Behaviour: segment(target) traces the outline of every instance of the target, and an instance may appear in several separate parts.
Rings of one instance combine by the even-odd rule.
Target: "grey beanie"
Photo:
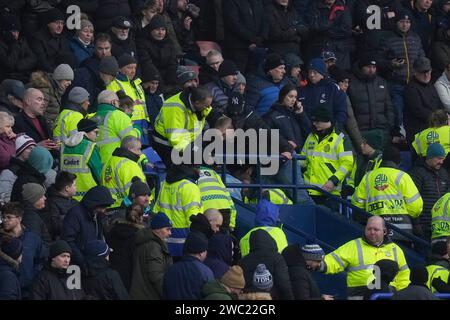
[[[74,79],[74,73],[72,68],[67,64],[59,64],[55,69],[53,73],[53,79],[57,81],[60,80],[68,80],[73,81]]]
[[[68,98],[69,101],[77,104],[81,104],[85,101],[88,101],[90,96],[88,91],[85,89],[81,87],[73,87],[69,93]]]
[[[90,21],[86,19],[82,19],[80,22],[80,27],[79,31],[83,30],[84,28],[88,27],[92,29],[94,29],[94,27],[91,21]]]
[[[180,84],[183,84],[191,80],[197,79],[197,74],[193,71],[189,69],[185,66],[178,66],[177,70],[176,71],[177,79]]]
[[[116,76],[118,71],[119,71],[119,66],[117,61],[115,57],[113,56],[106,56],[101,59],[99,67],[99,72],[109,75],[116,77],[114,76]]]
[[[240,71],[238,71],[237,75],[237,79],[236,84],[245,84],[246,86],[246,79]]]
[[[32,204],[36,203],[37,201],[45,195],[45,190],[40,184],[34,183],[28,183],[23,185],[22,190],[22,194],[23,200]]]

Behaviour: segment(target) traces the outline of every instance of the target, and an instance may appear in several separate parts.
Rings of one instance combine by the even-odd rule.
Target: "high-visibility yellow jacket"
[[[432,219],[431,225],[432,231],[432,240],[443,238],[447,238],[450,234],[450,217],[449,213],[450,197],[450,193],[446,193],[436,202],[431,211]]]
[[[261,229],[266,230],[275,241],[277,245],[278,252],[281,253],[288,245],[285,233],[281,228],[277,227],[266,226],[257,227],[252,229],[245,235],[241,238],[240,243],[240,248],[242,257],[248,255],[250,251],[250,244],[249,242],[251,233],[256,230]]]
[[[196,113],[191,110],[190,106],[186,106],[181,99],[182,92],[171,97],[165,101],[155,121],[155,133],[153,137],[155,142],[175,148],[177,150],[182,151],[200,135],[204,127],[206,116],[211,112],[212,108],[209,107],[202,111],[203,116],[202,120],[198,120]]]
[[[428,272],[428,278],[427,285],[430,290],[434,293],[435,293],[439,292],[432,286],[432,281],[437,278],[441,278],[445,283],[448,283],[448,281],[450,273],[449,269],[446,268],[440,265],[432,264],[426,267],[426,268]]]
[[[306,160],[302,162],[303,167],[306,167],[304,174],[305,183],[321,187],[329,180],[333,182],[335,186],[331,193],[339,196],[342,188],[342,183],[346,177],[351,171],[353,166],[354,160],[350,142],[347,136],[343,133],[337,131],[334,127],[332,132],[326,136],[320,139],[318,135],[314,133],[309,134],[300,154],[306,156]],[[310,195],[320,195],[320,192],[313,190],[309,190]]]
[[[139,77],[131,81],[126,76],[119,73],[117,77],[108,85],[106,89],[114,92],[121,91],[125,92],[134,102],[133,112],[131,119],[135,127],[139,127],[142,133],[143,144],[148,146],[148,132],[150,121],[148,114],[145,98],[145,94],[143,89],[141,85],[142,81]]]
[[[109,189],[115,202],[111,207],[115,208],[120,207],[122,202],[128,194],[132,181],[133,177],[137,176],[144,182],[147,180],[142,170],[142,167],[136,162],[127,158],[114,155],[112,155],[109,160],[103,168],[102,173],[102,185]]]
[[[184,179],[171,183],[164,181],[153,209],[154,213],[164,212],[173,223],[172,233],[171,237],[167,239],[169,250],[172,256],[182,256],[183,254],[182,250],[186,237],[189,232],[190,223],[190,216],[205,212],[204,211],[201,202],[201,195],[198,185],[188,179]]]
[[[371,283],[374,279],[373,266],[376,262],[382,259],[389,259],[397,262],[399,269],[398,273],[390,285],[400,290],[408,286],[409,282],[409,269],[403,251],[399,246],[392,242],[384,243],[378,247],[369,244],[362,238],[358,238],[350,241],[325,256],[324,261],[326,274],[336,274],[347,270],[347,287],[349,296],[361,296],[366,292],[367,284]]]
[[[429,128],[422,131],[418,133],[414,136],[414,141],[411,143],[418,156],[426,157],[426,152],[428,145],[434,143],[438,143],[442,145],[447,155],[450,151],[450,126],[446,125],[437,128]]]
[[[199,188],[201,193],[201,199],[204,210],[211,209],[229,209],[231,214],[230,219],[230,227],[234,228],[236,220],[236,209],[234,203],[228,190],[225,186],[219,174],[214,171],[215,170],[204,167],[200,167],[200,177],[197,182]]]
[[[97,106],[97,111],[93,119],[99,124],[99,134],[97,140],[97,144],[99,148],[101,159],[104,164],[108,161],[115,149],[120,146],[121,139],[126,136],[131,135],[140,138],[140,132],[133,127],[131,120],[125,113],[111,105],[107,104],[101,104]]]
[[[423,200],[416,186],[410,176],[406,173],[398,169],[387,167],[381,167],[370,172],[365,175],[353,194],[352,200],[352,204],[374,215],[382,216],[386,221],[391,223],[399,228],[412,233],[412,222],[411,218],[416,218],[421,214],[423,206]],[[394,237],[398,239],[404,239],[399,235],[394,233]]]
[[[68,146],[62,143],[60,166],[61,170],[73,173],[77,176],[76,181],[77,192],[73,198],[79,202],[91,188],[98,185],[97,181],[100,182],[100,175],[102,170],[100,156],[96,144],[86,139],[82,139],[80,143],[74,146]]]
[[[283,190],[274,188],[272,189],[262,189],[263,196],[268,200],[274,204],[281,205],[291,205],[293,204],[292,200],[287,197]],[[257,204],[258,202],[258,198],[252,198],[250,199],[246,196],[244,196],[243,201],[247,204]]]
[[[71,135],[77,131],[77,126],[79,121],[83,119],[84,117],[82,113],[74,110],[68,109],[63,109],[58,116],[56,122],[56,126],[53,131],[53,138],[59,138],[61,142],[66,139]]]

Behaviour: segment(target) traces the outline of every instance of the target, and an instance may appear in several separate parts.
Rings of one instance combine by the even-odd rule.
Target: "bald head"
[[[30,89],[25,90],[24,94],[23,103],[23,109],[26,114],[30,117],[32,118],[36,118],[37,116],[41,116],[44,114],[45,108],[45,102],[43,93],[39,90],[34,88],[28,88]]]
[[[215,232],[219,232],[221,227],[223,223],[223,217],[220,211],[216,209],[207,209],[204,213],[205,216],[208,220],[211,226],[211,229]]]
[[[375,246],[378,246],[383,243],[385,234],[386,234],[386,228],[384,219],[379,216],[373,216],[368,219],[365,229],[365,237],[367,241],[371,244]]]

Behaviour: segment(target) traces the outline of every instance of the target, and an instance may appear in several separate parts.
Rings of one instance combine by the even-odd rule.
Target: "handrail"
[[[387,299],[391,299],[392,298],[394,294],[392,293],[375,293],[370,296],[369,300]],[[446,293],[435,293],[434,295],[439,299],[443,299],[450,300],[450,294]]]
[[[223,157],[225,159],[224,164],[222,167],[222,179],[227,188],[260,188],[260,195],[263,188],[276,188],[293,189],[294,200],[293,203],[297,203],[296,198],[297,193],[294,191],[300,189],[305,190],[314,190],[331,199],[356,212],[361,214],[366,218],[373,216],[373,215],[345,200],[317,186],[311,185],[301,185],[297,184],[296,173],[297,175],[297,165],[294,165],[295,161],[304,160],[307,158],[301,155],[296,154],[292,155],[292,163],[293,167],[292,174],[292,180],[296,183],[286,184],[270,184],[258,183],[248,184],[226,183],[226,158],[231,157],[235,158],[241,156],[247,158],[258,158],[259,156],[254,154],[246,155],[232,155],[220,154],[215,156]],[[409,239],[413,242],[422,246],[427,249],[431,249],[430,243],[412,234],[407,232],[388,222],[385,222],[386,226],[401,235]],[[268,158],[274,158],[285,159],[285,157],[280,155],[269,155],[263,157]],[[260,176],[260,167],[261,165],[258,161],[257,165],[258,181],[261,181]]]

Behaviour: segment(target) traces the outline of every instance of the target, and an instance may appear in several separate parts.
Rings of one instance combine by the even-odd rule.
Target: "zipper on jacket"
[[[406,60],[407,74],[406,83],[409,83],[410,73],[410,66],[408,50],[406,40],[407,42],[407,35],[406,33],[403,37],[403,41],[405,52]]]

